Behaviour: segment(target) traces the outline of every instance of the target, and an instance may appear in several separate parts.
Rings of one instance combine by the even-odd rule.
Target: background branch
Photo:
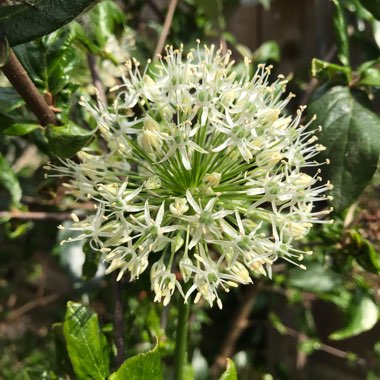
[[[161,54],[171,26],[174,14],[178,1],[179,0],[170,0],[170,1],[163,28],[156,47],[154,54],[153,59],[156,60],[158,55]]]
[[[42,126],[45,126],[49,124],[58,125],[56,116],[44,98],[37,89],[36,87],[29,77],[27,73],[11,49],[8,61],[1,68],[4,74],[12,85],[16,90],[36,117]]]

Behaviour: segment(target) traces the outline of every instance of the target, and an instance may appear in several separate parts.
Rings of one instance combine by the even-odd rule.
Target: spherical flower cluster
[[[313,211],[313,203],[327,198],[324,194],[330,184],[318,184],[320,177],[306,174],[304,168],[321,165],[313,159],[324,148],[316,143],[315,131],[301,124],[302,107],[294,118],[285,114],[284,110],[292,95],[282,98],[287,83],[283,76],[270,84],[270,67],[259,66],[254,76],[250,74],[250,62],[246,60],[242,74],[236,72],[229,52],[224,53],[213,46],[198,47],[185,56],[182,49],[168,48],[157,64],[149,63],[143,72],[139,72],[138,61],[129,61],[113,105],[108,107],[99,101],[96,107],[84,101],[84,106],[97,122],[97,130],[106,146],[102,152],[87,148],[78,153],[79,160],[61,160],[60,164],[47,167],[56,174],[70,177],[65,187],[79,200],[93,200],[97,211],[83,220],[73,216],[74,222],[70,228],[78,233],[68,241],[88,239],[93,248],[100,251],[108,267],[107,272],[118,271],[119,280],[127,271],[131,280],[135,280],[148,268],[156,301],[168,304],[176,288],[182,295],[186,303],[193,294],[195,303],[201,298],[211,305],[215,302],[222,308],[219,292],[250,282],[253,271],[270,276],[272,263],[280,257],[303,268],[301,261],[304,253],[294,247],[293,242],[305,236],[314,222],[318,223],[328,211]]]

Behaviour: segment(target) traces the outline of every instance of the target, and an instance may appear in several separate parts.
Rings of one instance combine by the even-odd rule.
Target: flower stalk
[[[185,368],[187,361],[187,348],[188,332],[189,318],[190,306],[188,303],[184,303],[182,299],[178,297],[178,317],[176,334],[176,338],[174,359],[174,363],[173,380],[184,380],[184,374]]]

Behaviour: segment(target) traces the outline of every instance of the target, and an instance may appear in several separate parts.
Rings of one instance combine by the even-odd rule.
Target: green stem
[[[178,303],[178,318],[176,336],[176,342],[174,360],[174,367],[173,380],[184,380],[184,368],[186,364],[187,356],[187,346],[188,326],[188,322],[190,306],[189,304],[185,304],[181,296]]]

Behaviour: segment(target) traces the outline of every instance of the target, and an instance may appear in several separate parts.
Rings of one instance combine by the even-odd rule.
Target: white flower
[[[316,130],[300,124],[303,108],[299,110],[294,118],[285,114],[284,109],[293,95],[282,98],[287,83],[282,76],[270,83],[270,68],[260,65],[252,77],[248,59],[243,74],[236,73],[229,52],[224,53],[213,46],[203,48],[199,46],[185,56],[182,49],[167,48],[167,54],[156,64],[149,63],[141,72],[137,60],[129,61],[112,106],[108,107],[100,102],[95,105],[83,100],[82,104],[97,123],[96,132],[101,135],[103,149],[85,148],[78,154],[79,161],[62,160],[47,167],[54,176],[67,176],[65,187],[78,201],[95,202],[97,212],[80,221],[76,217],[70,229],[76,234],[70,241],[88,239],[92,247],[100,251],[108,266],[107,273],[118,269],[120,278],[127,271],[133,281],[150,267],[151,286],[157,301],[167,304],[177,288],[187,302],[194,296],[195,303],[201,298],[211,305],[223,306],[219,291],[251,282],[253,271],[270,277],[273,261],[282,258],[302,268],[303,252],[294,246],[294,241],[303,238],[314,223],[326,223],[325,217],[330,210],[313,211],[313,203],[330,199],[324,194],[332,185],[322,184],[319,171],[313,176],[305,173],[305,168],[322,165],[314,160],[323,147],[317,144]]]

